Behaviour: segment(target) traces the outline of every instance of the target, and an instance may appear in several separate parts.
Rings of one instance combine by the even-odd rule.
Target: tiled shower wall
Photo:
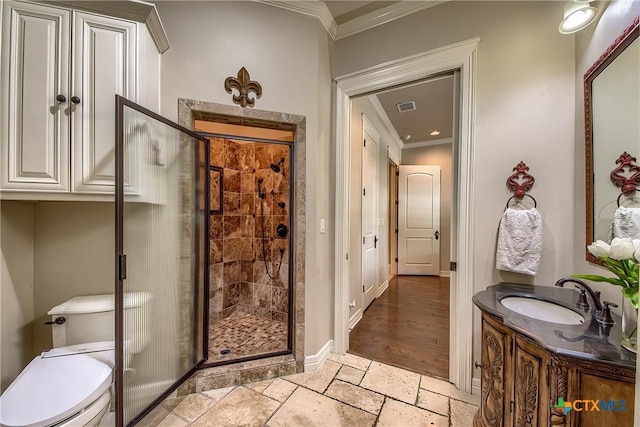
[[[267,319],[286,322],[288,317],[289,234],[283,238],[277,238],[276,227],[281,223],[290,228],[290,150],[288,145],[250,142],[210,138],[210,165],[223,168],[223,181],[222,214],[211,214],[210,231],[210,324],[224,319],[236,311],[240,311]],[[263,178],[262,189],[266,196],[263,200],[258,197],[258,178]],[[273,163],[277,164],[282,160],[280,173],[274,172],[269,166]],[[219,194],[212,188],[212,198]],[[278,272],[282,251],[282,263]],[[263,225],[265,239],[263,248]],[[267,274],[266,269],[271,273],[272,278]]]

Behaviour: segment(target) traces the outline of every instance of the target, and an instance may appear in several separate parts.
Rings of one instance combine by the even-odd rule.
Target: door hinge
[[[363,285],[362,288],[363,292],[365,292],[365,285]]]
[[[397,263],[398,262],[398,258],[395,258],[395,262]]]
[[[126,255],[122,254],[120,254],[118,258],[118,274],[119,280],[125,280],[126,278]]]
[[[366,190],[367,189],[363,188],[363,196],[366,196]]]
[[[398,233],[398,229],[395,229],[395,233],[397,234]]]
[[[512,400],[510,402],[510,412],[513,413],[515,408],[515,402],[516,401]]]
[[[457,271],[457,262],[450,262],[450,271]]]
[[[364,147],[366,147],[366,139],[364,139]]]
[[[362,239],[363,243],[364,245],[366,241],[366,237],[363,237]]]
[[[396,176],[399,176],[399,172],[397,170],[395,173]]]
[[[346,260],[349,260],[349,255],[350,254],[346,253]]]
[[[398,205],[399,203],[397,199],[395,202],[395,205]]]

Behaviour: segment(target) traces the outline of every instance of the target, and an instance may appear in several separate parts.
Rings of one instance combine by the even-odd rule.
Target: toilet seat
[[[43,427],[58,423],[71,417],[86,408],[110,390],[112,369],[106,364],[86,354],[50,355],[46,352],[32,360],[8,388],[0,397],[0,425],[5,426]]]

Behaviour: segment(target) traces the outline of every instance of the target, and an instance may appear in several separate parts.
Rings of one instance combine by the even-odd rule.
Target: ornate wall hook
[[[508,177],[507,181],[507,185],[514,194],[515,197],[520,199],[523,198],[533,185],[535,181],[534,177],[528,173],[529,167],[522,161],[520,161],[517,166],[513,168],[514,173]],[[522,181],[518,180],[522,179]]]
[[[640,183],[640,167],[636,163],[636,158],[632,156],[625,151],[615,162],[619,166],[612,170],[610,177],[612,181],[617,187],[621,187],[621,192],[627,196],[634,193]],[[631,176],[627,178],[627,177],[620,174],[625,172],[625,167]]]
[[[256,81],[250,81],[250,75],[244,66],[238,72],[237,77],[228,77],[224,83],[226,91],[231,94],[233,89],[236,89],[239,93],[239,95],[233,95],[233,102],[240,105],[242,107],[253,107],[255,103],[255,99],[260,98],[262,94],[262,86]],[[255,97],[251,98],[249,96],[250,92],[255,92]]]

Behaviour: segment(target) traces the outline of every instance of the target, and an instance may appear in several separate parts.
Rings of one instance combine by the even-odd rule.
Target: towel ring
[[[537,203],[536,199],[532,196],[528,194],[526,194],[522,197],[519,197],[519,199],[523,198],[524,196],[528,197],[532,199],[534,203],[534,208],[537,208]],[[514,195],[509,198],[506,205],[505,210],[508,208],[509,208],[509,203],[510,203],[512,199],[516,198],[517,196]]]
[[[617,207],[620,207],[620,200],[623,195],[625,195],[625,193],[620,193],[620,194],[617,199]],[[628,197],[631,199],[633,199],[633,197]]]

